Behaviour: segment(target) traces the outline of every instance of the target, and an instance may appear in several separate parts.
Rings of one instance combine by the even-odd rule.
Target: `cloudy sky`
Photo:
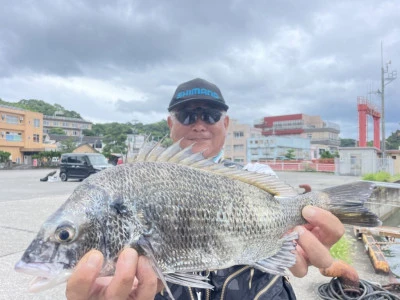
[[[166,108],[177,84],[198,77],[204,78],[218,85],[230,107],[229,116],[249,125],[265,116],[300,113],[311,115],[320,115],[323,119],[340,124],[342,138],[358,138],[357,96],[364,96],[381,107],[380,96],[369,92],[381,89],[381,42],[383,42],[383,64],[391,60],[387,74],[400,69],[400,1],[370,0],[337,1],[309,0],[246,1],[236,0],[190,0],[64,1],[60,0],[16,1],[0,0],[0,99],[14,102],[24,99],[40,99],[52,104],[56,103],[79,113],[86,119],[96,123],[137,121],[145,123],[157,122],[166,117]],[[385,87],[386,137],[400,127],[400,77]],[[368,139],[372,139],[372,120],[369,132]]]

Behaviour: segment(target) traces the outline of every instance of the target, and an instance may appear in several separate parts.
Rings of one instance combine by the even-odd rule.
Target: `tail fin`
[[[344,223],[366,227],[380,226],[382,224],[377,215],[364,206],[365,202],[369,199],[376,186],[373,182],[360,181],[351,183],[328,188],[321,190],[329,196],[330,202],[328,205],[328,209]]]

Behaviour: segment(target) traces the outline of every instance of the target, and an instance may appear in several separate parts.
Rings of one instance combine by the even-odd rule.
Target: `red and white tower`
[[[378,108],[374,105],[367,99],[363,97],[358,97],[357,102],[359,125],[359,147],[367,147],[367,117],[368,115],[372,116],[373,120],[374,131],[373,146],[376,148],[380,149],[380,123],[381,113]]]

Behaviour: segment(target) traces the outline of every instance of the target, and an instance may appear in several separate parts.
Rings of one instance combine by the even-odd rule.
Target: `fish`
[[[292,187],[275,176],[261,174],[225,166],[203,156],[202,152],[193,153],[192,146],[182,149],[178,141],[165,149],[160,144],[146,143],[138,155],[135,162],[106,169],[87,178],[76,188],[68,198],[42,225],[38,233],[15,266],[16,271],[36,276],[30,285],[30,292],[38,292],[67,281],[78,262],[90,249],[100,250],[105,257],[100,276],[114,275],[117,257],[123,248],[130,247],[149,258],[153,268],[172,298],[167,282],[193,287],[214,288],[199,271],[224,269],[236,265],[249,265],[262,271],[275,274],[284,274],[296,263],[295,251],[297,234],[291,230],[296,226],[307,223],[300,213],[306,205],[313,205],[330,211],[345,223],[370,227],[381,225],[379,218],[363,206],[375,188],[374,183],[361,181],[316,191],[300,194]]]

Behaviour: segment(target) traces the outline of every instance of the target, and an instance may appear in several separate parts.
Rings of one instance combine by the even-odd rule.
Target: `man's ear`
[[[171,116],[168,116],[167,119],[167,123],[170,130],[172,128],[172,124],[173,122]]]
[[[170,134],[169,135],[171,139],[172,137],[172,132],[171,128],[172,130],[173,121],[171,116],[168,116],[167,119],[167,123],[170,130]]]
[[[224,126],[227,131],[229,124],[229,119],[230,121],[229,116],[226,115],[224,119]]]

